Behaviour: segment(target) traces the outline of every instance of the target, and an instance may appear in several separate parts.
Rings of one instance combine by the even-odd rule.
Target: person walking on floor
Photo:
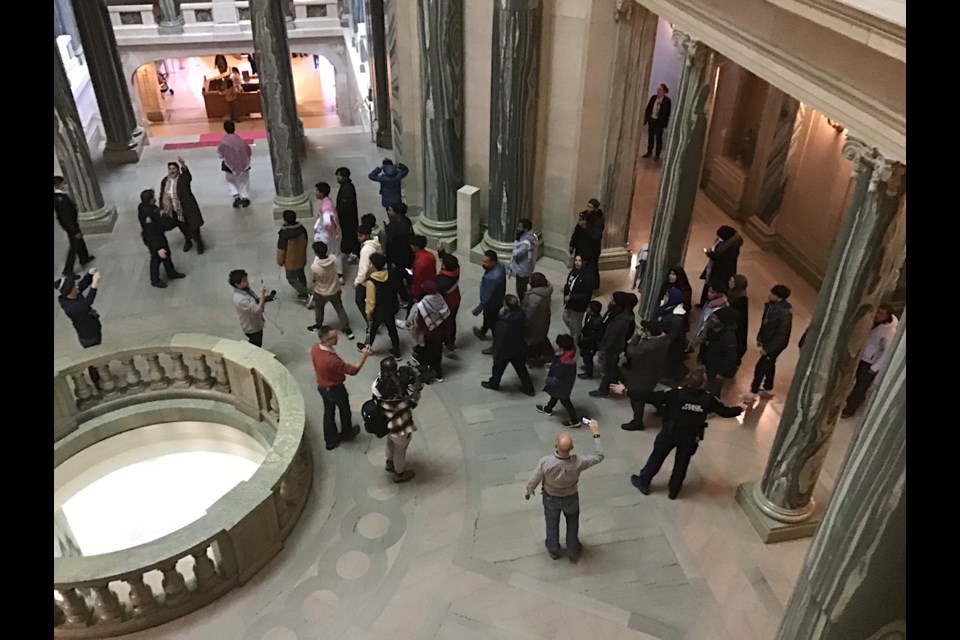
[[[530,288],[521,302],[521,308],[524,314],[526,326],[526,333],[525,337],[528,356],[532,362],[541,365],[551,361],[554,356],[554,349],[548,337],[551,319],[551,301],[553,288],[542,273],[534,272],[529,279]]]
[[[163,212],[175,218],[185,239],[183,250],[187,253],[196,243],[198,255],[204,253],[205,247],[200,230],[204,223],[203,217],[197,201],[192,191],[192,175],[182,157],[178,157],[178,163],[171,162],[167,164],[168,172],[161,182],[160,189],[161,198],[160,202]]]
[[[564,422],[563,426],[569,428],[577,428],[581,426],[579,414],[572,403],[570,397],[576,378],[576,361],[577,355],[572,336],[566,334],[562,334],[557,337],[555,355],[546,377],[543,390],[551,399],[545,404],[539,404],[535,407],[538,412],[552,416],[554,407],[559,402],[568,413],[568,421]]]
[[[306,229],[297,220],[295,211],[285,210],[283,214],[283,224],[278,232],[278,239],[276,261],[278,265],[284,268],[287,280],[297,293],[297,298],[302,301],[307,301],[309,294],[304,270],[307,258],[306,253],[308,241],[308,235]]]
[[[700,279],[705,281],[699,304],[699,306],[703,306],[708,298],[707,294],[709,285],[712,281],[720,281],[726,287],[730,278],[736,274],[739,254],[743,243],[743,239],[734,228],[725,225],[718,228],[716,239],[712,248],[705,248],[704,252],[708,259],[708,263],[701,275]]]
[[[88,251],[79,224],[78,211],[76,205],[68,193],[68,189],[65,179],[61,176],[54,176],[53,182],[54,186],[54,208],[57,221],[66,234],[69,246],[63,271],[63,275],[74,274],[76,262],[78,256],[81,268],[95,259]]]
[[[140,196],[141,202],[138,208],[138,218],[141,228],[141,237],[149,252],[150,258],[149,272],[152,286],[159,288],[165,288],[169,285],[160,279],[160,265],[163,264],[168,280],[184,278],[185,274],[178,272],[173,264],[170,248],[165,233],[177,227],[177,222],[172,216],[164,214],[157,205],[155,194],[151,188],[142,192]]]
[[[629,391],[642,392],[653,391],[664,374],[670,342],[670,338],[664,332],[660,322],[653,320],[643,320],[636,332],[629,340],[625,352],[628,364],[621,368],[621,379]],[[631,420],[621,425],[622,429],[628,431],[641,431],[645,429],[644,416],[645,402],[630,396],[630,402],[633,413]]]
[[[386,236],[385,253],[392,276],[397,284],[399,294],[404,302],[405,306],[410,302],[410,294],[411,274],[414,258],[412,246],[413,226],[407,215],[407,205],[398,202],[388,207],[387,212],[389,221],[385,228]]]
[[[338,216],[332,200],[329,198],[330,188],[329,183],[319,182],[315,184],[315,195],[319,203],[317,214],[314,225],[314,242],[322,242],[327,246],[329,255],[335,259],[336,265],[336,270],[341,286],[344,282],[343,277],[343,257],[341,252],[342,232]]]
[[[605,225],[603,212],[600,207],[600,202],[595,199],[590,199],[585,210],[580,212],[577,225],[575,226],[569,243],[571,255],[580,255],[584,261],[586,267],[594,276],[594,290],[599,289],[599,259],[601,251],[603,233]]]
[[[603,335],[604,329],[601,301],[593,300],[588,303],[583,326],[578,343],[583,361],[583,371],[577,376],[581,379],[592,379],[594,372],[594,357],[597,352],[599,342]]]
[[[585,264],[582,257],[578,255],[574,257],[574,264],[567,276],[563,291],[563,310],[562,319],[575,342],[579,340],[580,334],[583,327],[583,316],[591,299],[594,288],[594,276],[592,272],[584,269]]]
[[[442,347],[449,325],[447,324],[451,315],[449,308],[443,298],[437,291],[436,283],[428,280],[422,284],[416,303],[412,305],[404,326],[409,330],[417,345],[413,352],[414,359],[419,363],[424,374],[424,381],[427,385],[433,382],[443,382],[442,359]]]
[[[792,305],[787,301],[792,291],[784,285],[778,283],[770,291],[768,301],[765,305],[760,327],[757,337],[757,345],[760,349],[760,357],[756,364],[750,393],[744,401],[752,402],[759,395],[766,398],[772,397],[777,356],[788,346],[792,327]]]
[[[383,254],[383,249],[380,243],[373,235],[370,227],[365,223],[357,227],[357,237],[360,247],[357,274],[354,281],[355,302],[364,320],[369,323],[366,313],[366,281],[374,269],[370,259],[374,254]]]
[[[449,326],[444,337],[444,347],[449,352],[456,351],[457,321],[457,315],[461,301],[461,293],[459,287],[460,269],[458,259],[452,254],[447,253],[441,244],[438,250],[441,262],[441,269],[437,277],[437,290],[443,297],[450,311],[450,317],[447,322]]]
[[[648,135],[647,150],[642,158],[650,158],[651,154],[655,153],[654,159],[659,162],[663,144],[663,132],[667,128],[671,112],[671,100],[667,95],[669,91],[668,87],[662,83],[657,86],[656,94],[650,97],[644,113],[644,123],[648,128]]]
[[[354,336],[349,324],[349,320],[342,302],[342,287],[336,273],[336,261],[334,257],[329,255],[327,246],[322,242],[314,242],[312,247],[315,254],[315,259],[311,265],[313,300],[315,319],[315,324],[308,327],[308,331],[315,331],[324,325],[324,318],[326,303],[331,303],[338,317],[341,329],[348,339],[353,340]]]
[[[513,275],[516,279],[516,293],[522,304],[532,274],[535,268],[537,253],[538,239],[532,230],[533,222],[528,219],[520,219],[516,228],[516,237],[513,243],[511,258],[507,270],[508,276]]]
[[[311,358],[316,376],[318,391],[322,398],[324,407],[323,434],[327,451],[337,448],[341,442],[353,440],[360,431],[359,426],[353,425],[349,395],[344,383],[347,376],[356,376],[372,353],[369,349],[363,349],[361,358],[356,365],[351,365],[342,360],[334,349],[338,341],[338,334],[336,329],[322,324],[317,331],[319,340],[311,349]],[[340,431],[336,428],[335,415],[338,410],[340,414]]]
[[[873,326],[867,338],[862,355],[857,367],[854,386],[847,398],[841,417],[848,418],[855,414],[866,398],[868,390],[885,365],[888,358],[886,356],[897,330],[899,320],[894,314],[892,306],[886,304],[880,304],[875,312]]]
[[[581,456],[571,453],[574,447],[570,433],[563,432],[556,438],[554,454],[543,457],[538,463],[526,485],[525,499],[530,500],[538,485],[542,485],[541,493],[546,527],[545,546],[551,558],[557,560],[560,556],[559,528],[561,512],[566,519],[566,544],[570,562],[576,562],[584,550],[578,536],[580,508],[578,489],[580,474],[585,470],[602,462],[605,456],[600,441],[599,423],[592,419],[588,425],[593,438],[594,453]]]
[[[415,470],[407,468],[406,454],[413,434],[417,429],[414,422],[413,409],[418,405],[417,400],[409,385],[404,384],[401,379],[397,362],[394,357],[387,357],[380,362],[380,373],[372,385],[373,398],[383,413],[387,424],[387,433],[385,446],[386,470],[391,475],[395,483],[407,482],[415,476]]]
[[[371,171],[367,178],[379,183],[382,207],[387,208],[402,202],[402,181],[409,173],[408,167],[402,163],[395,165],[391,159],[384,159],[381,166]]]
[[[504,300],[506,285],[506,272],[495,251],[488,250],[484,252],[481,264],[484,271],[480,285],[480,297],[478,305],[471,311],[474,317],[483,313],[483,322],[480,328],[474,327],[473,332],[476,337],[481,340],[486,340],[487,332],[491,330],[496,326]]]
[[[748,284],[747,278],[741,274],[736,274],[730,278],[729,287],[727,297],[730,307],[737,311],[738,315],[736,330],[737,346],[737,366],[739,367],[746,352],[748,341],[749,307],[749,300],[746,291]]]
[[[509,294],[504,297],[504,306],[493,331],[493,345],[492,349],[493,361],[491,379],[480,382],[482,387],[492,390],[498,390],[507,364],[511,364],[521,380],[521,391],[528,396],[534,396],[535,392],[531,378],[526,366],[525,319],[516,296]]]
[[[619,291],[613,294],[603,321],[604,326],[603,335],[598,344],[602,377],[598,388],[588,394],[593,397],[609,397],[609,386],[619,380],[619,363],[620,355],[624,352],[627,341],[634,332],[635,324],[632,311],[638,301],[635,294]]]
[[[738,417],[743,411],[742,407],[731,407],[724,405],[714,396],[702,388],[704,381],[704,370],[696,367],[685,379],[683,385],[666,391],[654,392],[628,392],[624,384],[611,385],[611,391],[619,395],[629,393],[630,397],[659,407],[663,415],[663,427],[654,442],[654,448],[640,474],[630,476],[631,484],[646,496],[651,492],[650,485],[669,453],[676,448],[673,470],[668,485],[668,497],[672,500],[677,498],[681,490],[691,459],[698,449],[698,443],[703,440],[707,417],[710,412],[726,418]]]
[[[101,275],[96,268],[92,268],[78,281],[73,273],[65,274],[55,285],[58,291],[58,302],[75,329],[79,343],[84,349],[100,345],[102,341],[102,328],[99,314],[93,307],[101,280]],[[100,375],[95,367],[89,366],[88,371],[94,385],[99,388]]]
[[[348,167],[340,167],[336,169],[335,176],[339,186],[336,198],[336,208],[342,233],[342,243],[341,250],[351,264],[358,261],[360,247],[357,235],[357,231],[359,224],[359,217],[357,196],[355,186],[351,179],[351,173]]]
[[[426,237],[422,235],[415,235],[410,239],[410,244],[413,255],[410,295],[411,299],[416,300],[420,296],[422,285],[427,282],[436,283],[437,271],[436,257],[426,249]]]
[[[221,168],[224,173],[230,194],[233,198],[233,208],[248,207],[251,203],[249,199],[249,189],[252,149],[249,143],[243,138],[235,133],[236,126],[234,121],[229,120],[223,123],[225,134],[218,146],[217,152],[222,161]]]
[[[365,304],[366,317],[369,319],[367,333],[365,342],[357,342],[357,348],[361,350],[368,346],[372,347],[374,340],[381,325],[386,327],[391,343],[391,353],[395,359],[400,357],[400,346],[395,319],[399,307],[395,282],[386,265],[386,258],[380,254],[373,254],[370,259],[372,266],[372,271],[365,284],[366,291]]]
[[[259,290],[259,295],[254,294],[250,287],[247,271],[241,269],[235,269],[228,274],[228,283],[234,288],[233,303],[239,319],[242,331],[247,337],[250,343],[258,347],[262,347],[265,322],[264,311],[266,303],[272,300],[272,295],[268,297],[266,287],[262,285]]]
[[[686,336],[688,327],[687,312],[684,305],[683,295],[677,287],[669,287],[665,293],[656,314],[656,319],[661,325],[669,340],[667,359],[664,372],[664,378],[675,381],[683,379],[689,371],[686,362]]]

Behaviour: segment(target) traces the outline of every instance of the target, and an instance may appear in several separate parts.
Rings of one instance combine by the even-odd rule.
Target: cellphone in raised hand
[[[589,427],[590,425],[591,419],[585,417],[581,419],[581,424],[585,427]]]

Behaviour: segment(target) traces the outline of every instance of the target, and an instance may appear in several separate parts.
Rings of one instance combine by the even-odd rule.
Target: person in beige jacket
[[[363,317],[369,323],[366,312],[366,282],[370,275],[375,270],[370,260],[371,256],[375,254],[383,254],[383,247],[377,238],[373,237],[371,227],[365,224],[360,224],[357,229],[357,237],[361,246],[360,250],[357,274],[354,281],[355,293],[355,302]]]
[[[340,322],[341,329],[348,339],[354,340],[354,335],[349,325],[349,320],[342,303],[341,288],[337,271],[336,258],[328,255],[328,247],[325,242],[317,241],[312,246],[316,256],[311,266],[313,298],[313,305],[315,316],[315,324],[307,327],[308,331],[317,331],[324,323],[324,313],[327,302],[332,304]]]

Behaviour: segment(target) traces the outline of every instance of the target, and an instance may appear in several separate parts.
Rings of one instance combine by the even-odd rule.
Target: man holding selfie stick
[[[574,444],[569,433],[565,432],[557,436],[554,453],[541,459],[526,486],[525,499],[530,499],[538,485],[542,484],[542,497],[546,527],[546,538],[545,545],[551,558],[556,559],[560,558],[559,528],[561,511],[566,519],[567,533],[566,537],[568,553],[571,562],[576,562],[583,551],[578,536],[580,507],[578,492],[578,480],[581,472],[603,461],[604,455],[600,441],[598,421],[584,418],[583,425],[589,427],[593,437],[594,453],[580,456],[571,453]]]

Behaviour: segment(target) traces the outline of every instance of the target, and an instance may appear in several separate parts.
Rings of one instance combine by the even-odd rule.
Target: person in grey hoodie
[[[533,273],[535,268],[538,239],[532,230],[532,221],[528,219],[520,219],[516,228],[516,238],[514,242],[510,262],[508,268],[508,274],[516,277],[516,290],[518,298],[522,302],[528,288],[530,277]]]

